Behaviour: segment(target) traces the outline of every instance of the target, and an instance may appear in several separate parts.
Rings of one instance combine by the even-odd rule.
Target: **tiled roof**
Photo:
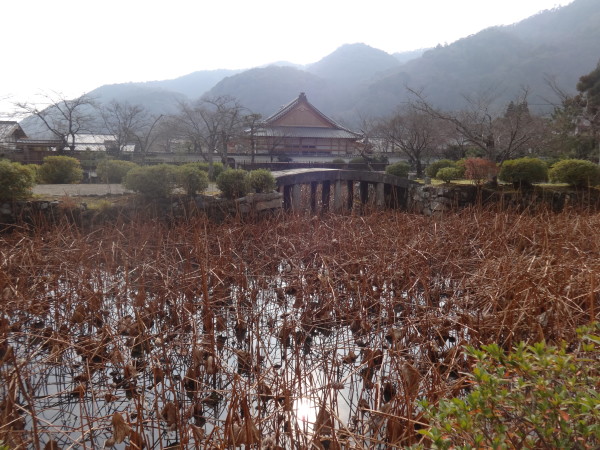
[[[341,128],[337,129],[333,128],[313,127],[303,127],[281,126],[272,126],[257,130],[255,134],[258,137],[263,137],[267,136],[272,137],[301,138],[324,138],[347,139],[356,139],[361,136],[348,130]]]
[[[264,123],[268,126],[282,117],[291,111],[297,106],[301,103],[307,104],[310,108],[335,129],[344,130],[354,135],[359,136],[337,123],[318,110],[317,108],[308,101],[305,93],[301,92],[299,96],[295,99],[286,105],[282,107],[279,111],[269,117],[265,119]]]
[[[4,140],[8,138],[19,138],[26,137],[26,135],[19,125],[17,121],[0,121],[0,141]]]

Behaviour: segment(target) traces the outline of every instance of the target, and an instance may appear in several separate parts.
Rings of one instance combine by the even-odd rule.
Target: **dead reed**
[[[0,439],[13,448],[217,448],[396,448],[418,442],[422,418],[416,400],[458,395],[467,388],[464,375],[471,368],[461,346],[496,342],[507,348],[520,341],[571,341],[578,326],[597,319],[600,279],[600,214],[572,213],[530,215],[472,209],[435,219],[388,211],[364,216],[292,216],[249,224],[215,224],[199,217],[174,226],[152,221],[104,225],[87,233],[68,223],[34,232],[16,232],[0,237]]]

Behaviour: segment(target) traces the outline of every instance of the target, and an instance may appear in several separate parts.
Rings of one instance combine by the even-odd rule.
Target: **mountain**
[[[355,107],[368,113],[389,111],[396,105],[408,99],[405,86],[422,91],[431,103],[446,109],[457,109],[465,105],[465,96],[476,97],[483,93],[494,93],[501,105],[516,97],[523,88],[529,89],[529,105],[538,112],[546,112],[551,109],[550,101],[558,101],[546,80],[553,79],[566,91],[574,91],[578,78],[595,67],[600,57],[600,11],[598,0],[576,0],[567,6],[539,13],[514,25],[490,28],[446,46],[439,46],[426,52],[419,58],[409,61],[393,73],[387,75],[371,85],[360,94],[361,100]]]
[[[406,87],[421,91],[434,106],[450,110],[464,108],[467,97],[494,96],[499,109],[527,88],[530,108],[539,113],[551,111],[551,101],[558,101],[547,80],[552,78],[563,91],[574,92],[579,76],[591,72],[600,57],[600,15],[599,0],[574,0],[570,5],[541,12],[514,25],[492,27],[448,45],[392,55],[364,44],[347,44],[309,66],[298,66],[287,62],[241,71],[225,70],[196,72],[171,80],[103,86],[89,93],[104,103],[113,99],[141,104],[154,113],[168,114],[176,110],[177,102],[183,99],[194,99],[204,95],[232,95],[250,110],[268,116],[292,100],[301,92],[305,92],[311,102],[329,116],[349,126],[356,126],[361,118],[387,115],[410,98]]]
[[[390,69],[400,66],[398,59],[387,53],[364,44],[361,43],[357,44],[346,44],[339,48],[329,55],[317,62],[308,66],[307,71],[325,79],[336,80],[336,84],[346,87],[350,87],[371,81],[377,74],[382,73]]]

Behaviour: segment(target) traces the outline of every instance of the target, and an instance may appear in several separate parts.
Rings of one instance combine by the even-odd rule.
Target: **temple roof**
[[[298,138],[323,138],[346,139],[358,139],[359,135],[348,130],[341,128],[310,127],[290,126],[267,126],[256,131],[255,135],[258,136]]]
[[[276,113],[265,119],[264,124],[267,128],[271,128],[276,127],[281,129],[277,135],[295,135],[307,137],[306,132],[313,133],[317,137],[357,138],[361,136],[340,125],[321,112],[313,105],[308,101],[305,93],[301,92],[298,97],[283,107]],[[340,133],[332,133],[332,131],[337,131]]]

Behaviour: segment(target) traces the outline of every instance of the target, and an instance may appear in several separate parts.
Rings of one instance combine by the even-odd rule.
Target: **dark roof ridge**
[[[297,105],[301,102],[305,103],[311,108],[322,118],[335,128],[357,134],[352,131],[342,126],[324,114],[316,108],[313,104],[309,102],[305,93],[306,92],[301,92],[298,97],[283,107],[277,112],[265,119],[264,123],[267,125],[277,120],[286,114]]]

